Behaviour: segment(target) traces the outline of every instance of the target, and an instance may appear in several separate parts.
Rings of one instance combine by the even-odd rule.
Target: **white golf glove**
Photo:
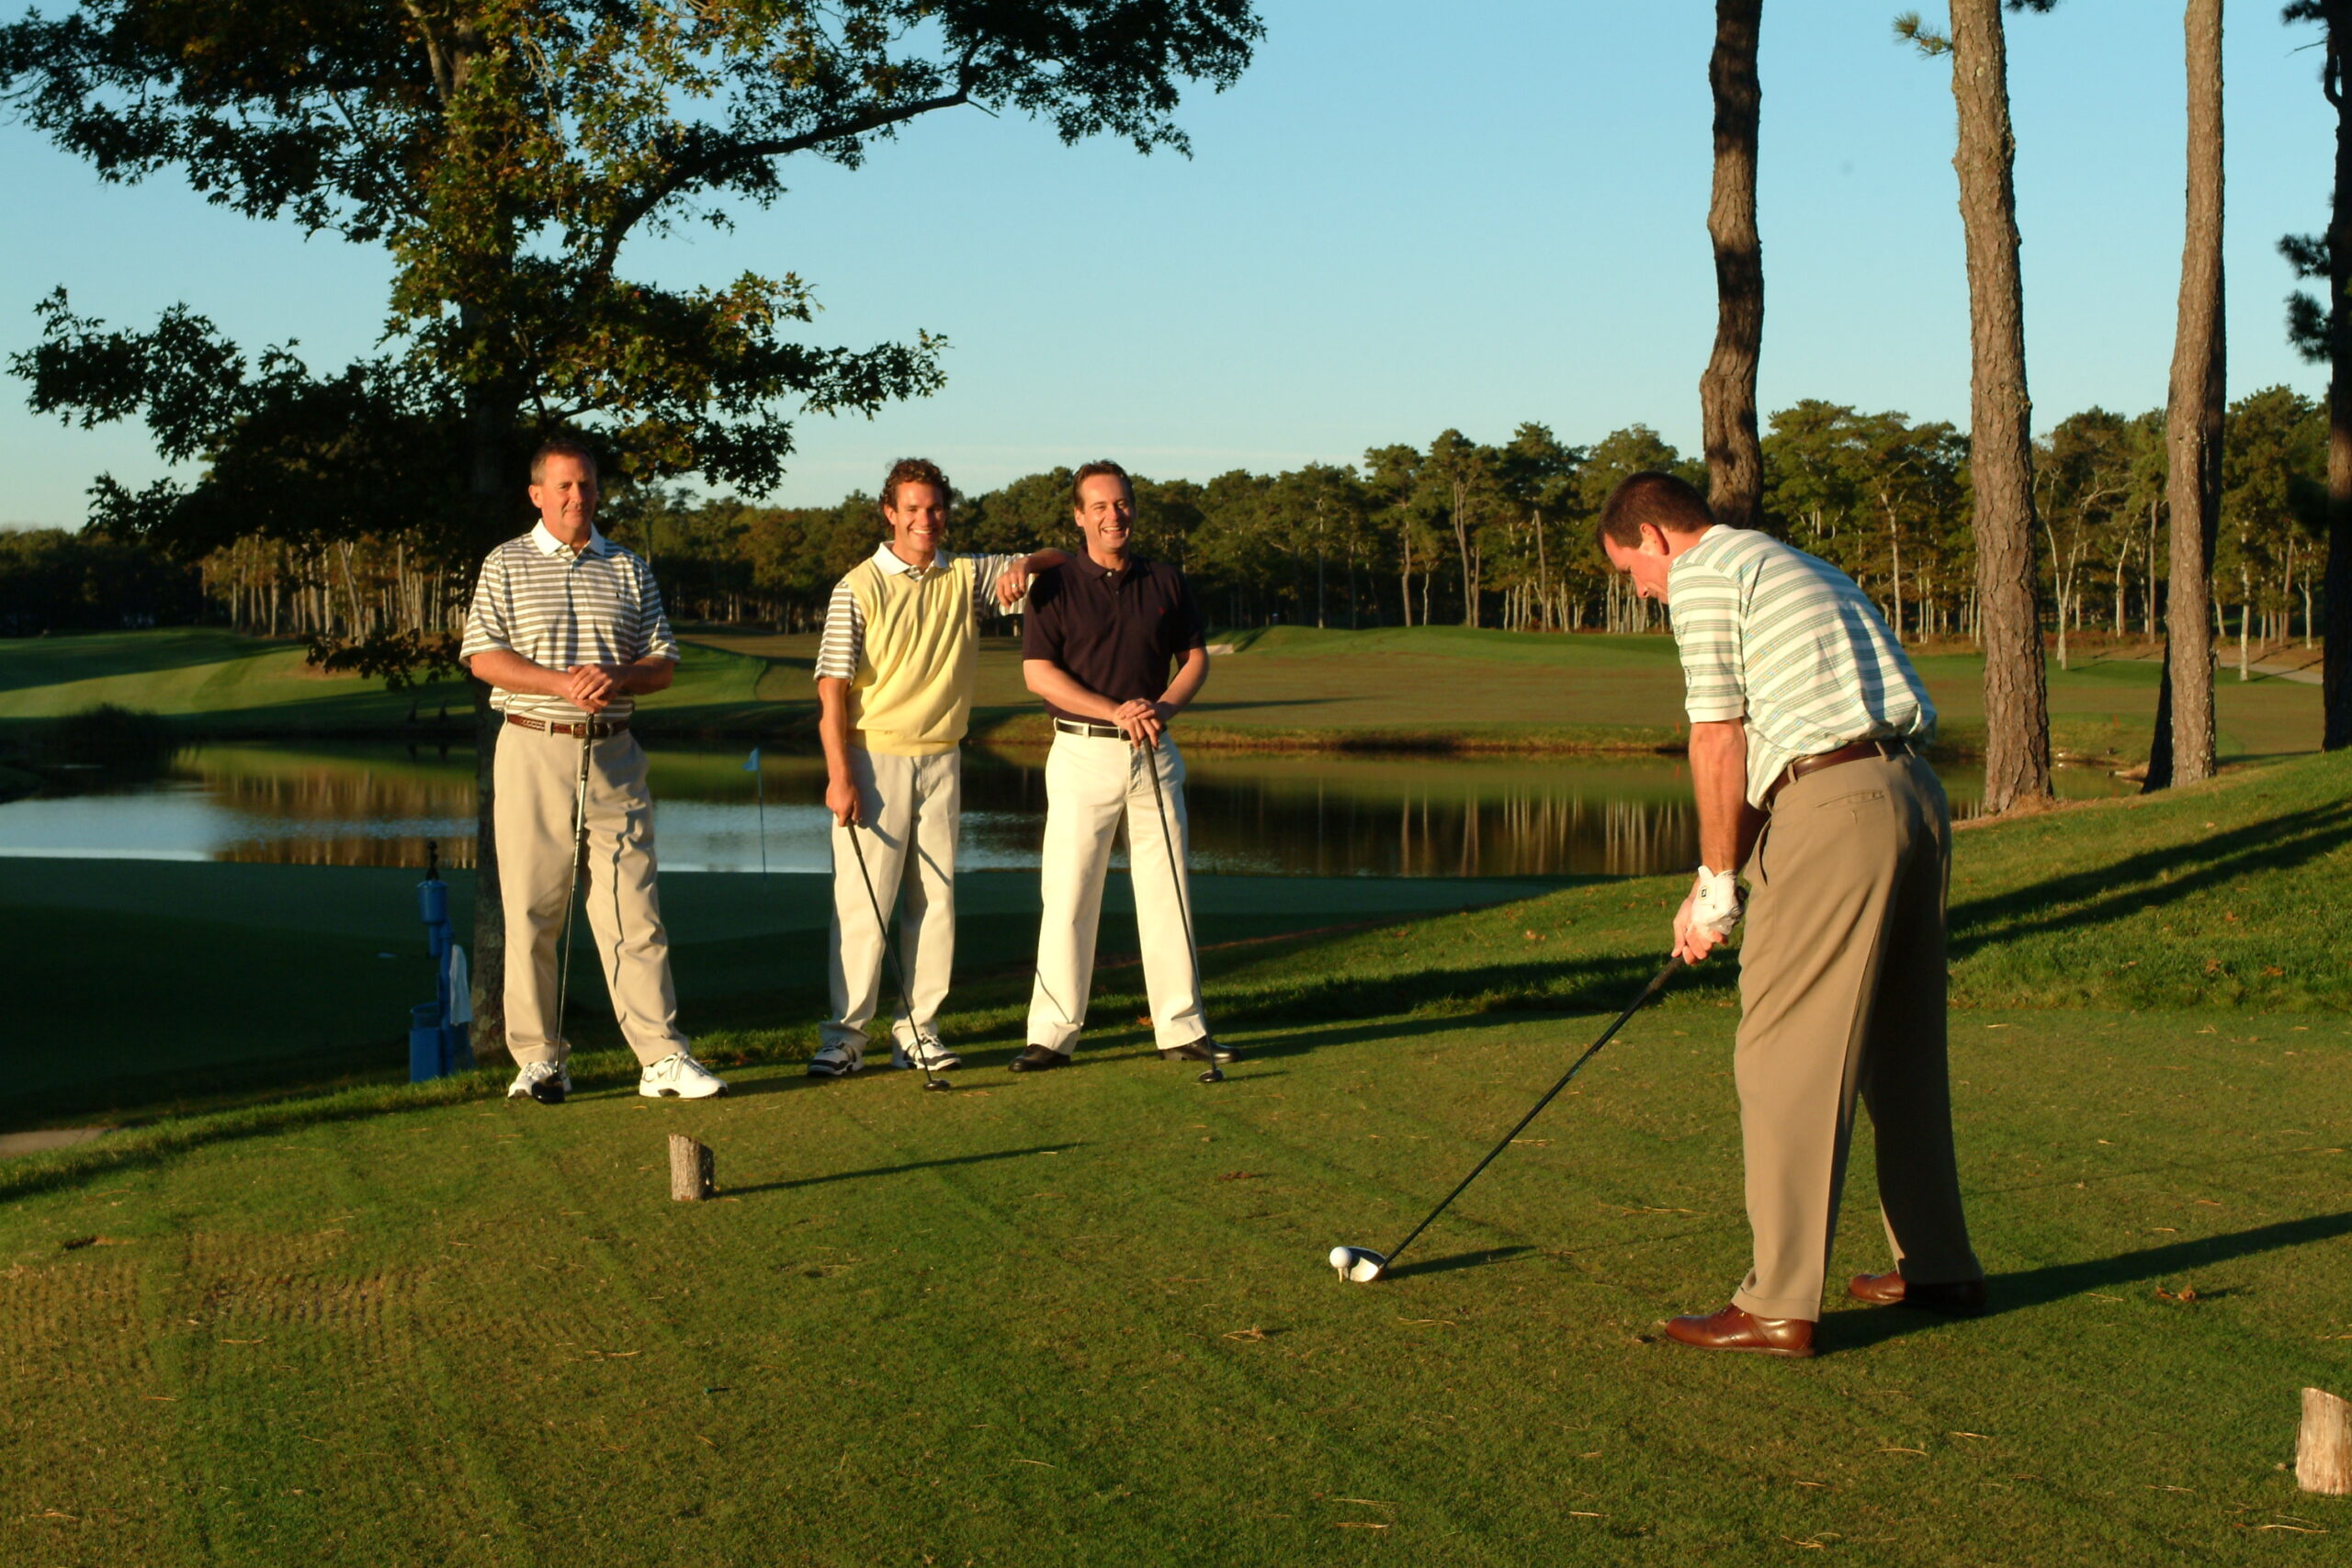
[[[1719,941],[1728,937],[1743,917],[1743,897],[1733,871],[1714,872],[1702,864],[1698,871],[1690,903],[1690,931],[1705,934]]]

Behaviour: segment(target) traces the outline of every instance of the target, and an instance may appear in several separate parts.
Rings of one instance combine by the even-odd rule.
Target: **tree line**
[[[1313,463],[1272,475],[1237,469],[1204,481],[1137,477],[1138,548],[1182,566],[1212,622],[1235,628],[1278,623],[1329,627],[1452,625],[1539,632],[1662,629],[1664,620],[1627,592],[1594,547],[1591,525],[1602,499],[1625,475],[1649,468],[1705,482],[1704,466],[1638,423],[1578,446],[1530,421],[1493,446],[1449,429],[1427,444],[1374,446],[1356,464]],[[1977,639],[1982,626],[1967,436],[1951,423],[1808,399],[1770,415],[1760,442],[1760,525],[1837,565],[1865,588],[1903,640]],[[469,584],[466,572],[418,560],[401,535],[300,547],[254,533],[179,569],[173,592],[111,587],[140,551],[121,538],[51,532],[17,536],[0,558],[0,615],[13,630],[38,629],[49,606],[68,625],[112,624],[86,610],[116,592],[125,606],[167,622],[202,618],[257,635],[352,638],[454,632]],[[2166,624],[2168,485],[2164,410],[2126,416],[2096,407],[2064,419],[2033,445],[2041,627],[2064,668],[2083,631],[2156,639]],[[837,578],[871,550],[882,531],[876,498],[861,491],[829,507],[782,507],[694,496],[678,486],[621,485],[604,513],[606,531],[652,560],[676,619],[813,630]],[[2210,615],[2215,641],[2232,645],[2242,674],[2263,648],[2317,634],[2324,559],[2326,424],[2321,405],[2284,386],[2246,395],[2228,410]],[[956,547],[1015,551],[1069,538],[1069,468],[1056,468],[958,499]],[[88,587],[46,590],[62,560],[88,559]],[[175,568],[148,561],[153,583],[171,582]]]

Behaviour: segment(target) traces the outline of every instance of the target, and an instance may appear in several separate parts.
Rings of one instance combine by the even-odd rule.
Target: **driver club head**
[[[1334,1247],[1329,1255],[1329,1261],[1343,1281],[1363,1283],[1379,1280],[1385,1272],[1388,1261],[1384,1256],[1371,1249],[1341,1246]]]

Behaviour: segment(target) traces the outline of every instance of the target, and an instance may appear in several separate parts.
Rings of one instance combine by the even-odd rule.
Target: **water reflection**
[[[1402,876],[1640,874],[1687,867],[1697,860],[1687,772],[1679,759],[1590,760],[1382,759],[1273,756],[1191,758],[1189,795],[1197,869],[1236,874]],[[166,777],[74,795],[34,797],[0,806],[0,854],[50,854],[421,867],[428,840],[439,842],[445,863],[473,863],[474,777],[470,752],[410,752],[395,746],[195,747],[177,755]],[[760,780],[744,771],[742,751],[658,748],[651,765],[663,864],[678,869],[748,871],[821,871],[829,863],[820,758],[766,757]],[[967,754],[961,863],[975,869],[1034,868],[1045,806],[1042,751]],[[2062,774],[2062,794],[2114,794],[2129,788],[2098,773],[2072,769]],[[1956,769],[1945,774],[1957,806],[1971,807],[1982,778]]]

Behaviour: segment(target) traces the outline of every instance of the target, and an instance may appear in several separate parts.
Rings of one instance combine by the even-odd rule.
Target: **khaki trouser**
[[[1818,1319],[1858,1091],[1874,1125],[1881,1213],[1905,1280],[1939,1284],[1983,1278],[1966,1234],[1952,1140],[1946,1050],[1946,901],[1951,839],[1946,796],[1930,768],[1914,756],[1853,761],[1811,773],[1782,789],[1746,867],[1752,889],[1740,955],[1741,1022],[1735,1054],[1755,1265],[1733,1302],[1762,1317]]]
[[[505,1006],[508,1046],[518,1064],[560,1060],[570,1053],[557,1016],[559,942],[570,887],[581,739],[508,725],[501,728],[493,761],[493,817],[506,937]],[[646,755],[633,735],[626,733],[593,741],[587,792],[586,909],[598,962],[625,1038],[641,1064],[650,1065],[689,1047],[676,1025],[676,1003],[657,892],[652,814]]]
[[[854,829],[837,823],[832,828],[833,908],[829,971],[832,1015],[822,1026],[822,1043],[864,1048],[879,1003],[887,937],[882,925],[895,902],[899,908],[900,962],[910,993],[910,1013],[895,1013],[890,1029],[899,1043],[911,1045],[917,1031],[930,1031],[948,991],[955,942],[954,872],[960,821],[960,750],[913,758],[852,748],[848,755],[861,806],[861,825]]]
[[[1027,1029],[1027,1042],[1068,1054],[1073,1050],[1087,1013],[1104,882],[1117,829],[1125,824],[1131,884],[1156,1043],[1164,1050],[1206,1036],[1195,956],[1184,919],[1190,891],[1182,878],[1188,843],[1183,761],[1172,738],[1164,737],[1157,751],[1137,750],[1125,740],[1057,733],[1046,764],[1047,814],[1042,853],[1043,912],[1037,951],[1037,970]],[[1148,769],[1156,764],[1174,845],[1175,878]]]

